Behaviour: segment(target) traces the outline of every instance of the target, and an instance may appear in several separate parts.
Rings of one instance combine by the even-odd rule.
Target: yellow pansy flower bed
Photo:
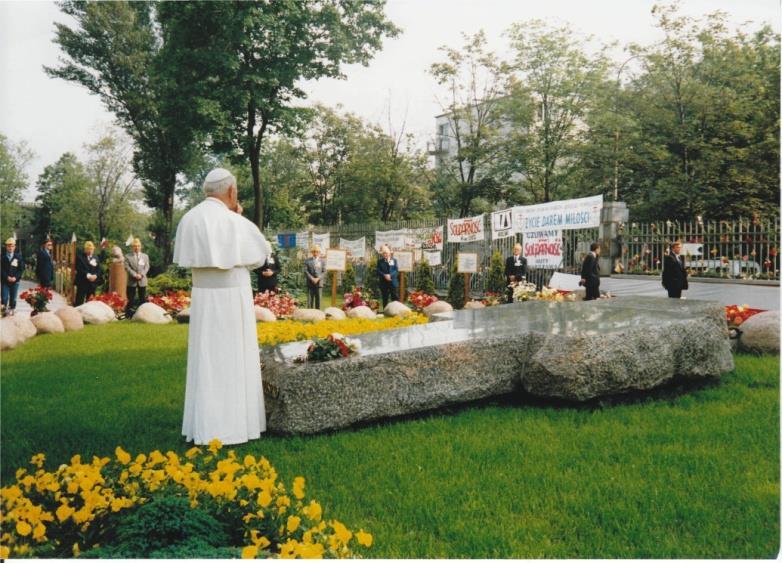
[[[239,460],[232,449],[222,453],[219,441],[215,440],[206,448],[193,447],[182,457],[171,451],[164,454],[159,451],[133,456],[120,447],[116,448],[114,458],[93,458],[91,462],[83,462],[78,454],[53,472],[44,470],[44,454],[33,456],[30,469],[17,469],[15,483],[0,490],[2,513],[1,517],[0,558],[39,557],[58,558],[75,557],[96,546],[93,539],[101,536],[99,531],[117,520],[122,512],[129,511],[159,497],[180,497],[193,508],[219,517],[223,523],[229,523],[238,543],[234,548],[243,558],[272,557],[292,558],[321,557],[343,558],[361,556],[360,551],[373,545],[372,535],[362,530],[353,532],[338,520],[324,520],[322,507],[314,500],[306,498],[304,477],[296,477],[289,492],[267,458],[256,459],[250,454]]]
[[[329,334],[336,333],[347,335],[353,335],[377,331],[387,330],[427,323],[427,316],[415,313],[404,317],[394,317],[378,319],[361,319],[327,320],[316,322],[306,322],[287,320],[280,320],[269,323],[259,323],[257,331],[260,345],[273,346],[284,343],[307,340],[314,338],[326,338]]]

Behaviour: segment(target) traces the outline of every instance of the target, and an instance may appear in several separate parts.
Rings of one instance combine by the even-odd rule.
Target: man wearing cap
[[[54,265],[52,253],[53,247],[52,241],[47,239],[42,242],[40,247],[36,252],[36,276],[38,280],[39,286],[48,288],[52,287],[54,276]]]
[[[95,246],[92,241],[86,241],[83,246],[84,252],[77,254],[76,261],[76,269],[75,284],[77,289],[74,303],[74,307],[82,304],[95,294],[96,289],[103,281],[101,274],[100,258],[94,254]]]
[[[24,269],[24,262],[20,253],[16,252],[16,242],[14,238],[8,238],[5,242],[5,249],[2,254],[2,258],[0,262],[0,268],[2,301],[2,305],[8,308],[9,314],[13,315],[15,311],[17,296],[19,285]]]
[[[186,213],[178,225],[175,238],[174,261],[181,267],[192,269],[192,287],[188,341],[187,374],[182,432],[186,439],[200,445],[217,439],[224,444],[240,444],[260,437],[266,426],[259,353],[250,276],[250,270],[260,267],[271,253],[271,247],[256,225],[241,216],[242,208],[238,201],[236,179],[228,170],[217,168],[208,174],[203,185],[206,199]]]
[[[149,258],[146,254],[141,252],[141,241],[137,238],[131,242],[131,248],[132,252],[125,255],[125,268],[128,273],[127,294],[126,317],[130,317],[137,307],[144,303],[146,300],[147,274],[150,267]],[[138,295],[138,301],[136,304],[136,292]]]

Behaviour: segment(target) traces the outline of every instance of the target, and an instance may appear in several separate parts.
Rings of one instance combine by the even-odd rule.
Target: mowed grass
[[[266,437],[235,449],[240,454],[266,455],[288,483],[298,474],[307,478],[308,494],[322,503],[325,516],[374,533],[373,558],[768,558],[779,552],[779,357],[736,356],[736,370],[714,385],[666,390],[644,398],[580,407],[509,398],[311,437]],[[117,323],[73,333],[37,337],[18,349],[2,355],[2,483],[8,485],[15,469],[39,451],[47,454],[47,467],[53,468],[73,456],[111,455],[118,444],[132,453],[155,450],[187,450],[180,433],[184,390],[187,327]]]

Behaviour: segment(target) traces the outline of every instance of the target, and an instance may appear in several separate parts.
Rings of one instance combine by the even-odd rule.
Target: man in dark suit
[[[321,293],[321,289],[323,285],[323,278],[325,275],[325,264],[320,255],[321,250],[319,245],[314,245],[311,249],[311,257],[305,260],[304,264],[305,274],[307,279],[308,297],[308,307],[313,308],[320,309]]]
[[[24,270],[24,262],[20,252],[16,252],[16,242],[14,238],[8,238],[5,243],[5,249],[2,254],[2,258],[0,261],[0,271],[2,291],[2,304],[8,308],[10,316],[14,314],[16,306],[17,295],[20,281]]]
[[[102,282],[100,263],[100,258],[94,254],[95,246],[90,240],[84,243],[84,253],[77,253],[76,262],[76,271],[75,284],[77,289],[74,306],[79,306],[95,294],[96,289]]]
[[[276,254],[269,255],[261,267],[255,271],[257,275],[258,283],[258,290],[261,294],[266,291],[277,292],[278,290],[278,281],[277,277],[280,270],[278,258]]]
[[[665,255],[663,262],[662,285],[667,290],[669,298],[681,298],[682,290],[687,290],[688,286],[687,271],[685,267],[684,259],[680,254],[682,247],[681,241],[675,241],[671,247],[671,252]]]
[[[513,250],[513,255],[507,258],[505,262],[505,269],[504,273],[506,278],[506,285],[509,286],[513,283],[519,282],[526,278],[527,272],[527,259],[521,255],[522,249],[522,244],[516,243]],[[508,302],[513,302],[513,288],[508,286],[507,293],[507,298]]]
[[[52,287],[54,276],[54,265],[52,253],[53,249],[53,244],[51,240],[46,240],[42,242],[41,246],[36,252],[36,276],[38,280],[39,286],[48,288]]]
[[[581,277],[580,284],[586,288],[586,293],[585,300],[594,300],[600,298],[600,293],[599,289],[600,283],[600,274],[599,263],[600,247],[599,243],[592,243],[590,246],[590,251],[586,256],[582,264]]]
[[[377,272],[380,290],[381,290],[383,306],[385,308],[390,301],[398,301],[398,288],[399,284],[398,275],[398,266],[397,262],[392,256],[391,250],[386,244],[381,247],[381,256],[377,264]]]

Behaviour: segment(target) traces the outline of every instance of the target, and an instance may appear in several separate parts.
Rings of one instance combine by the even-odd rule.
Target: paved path
[[[18,297],[25,291],[33,288],[37,286],[37,283],[25,280],[20,281],[20,286],[17,297],[16,314],[23,314],[29,316],[32,310],[29,304]],[[53,295],[53,298],[48,305],[48,310],[54,312],[60,308],[68,305],[64,297],[59,293],[52,291]]]
[[[780,310],[780,287],[743,284],[689,282],[689,290],[683,292],[683,296],[689,299],[711,300],[720,302],[725,305],[742,305],[746,304],[754,308],[769,310]],[[639,295],[661,297],[666,297],[667,293],[661,285],[659,277],[648,280],[609,278],[601,278],[600,289],[616,295]]]

